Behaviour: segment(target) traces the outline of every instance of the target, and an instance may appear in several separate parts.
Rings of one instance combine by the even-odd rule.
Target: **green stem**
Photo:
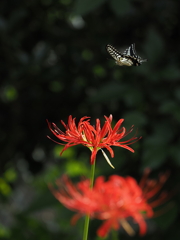
[[[118,240],[118,235],[116,230],[115,232],[114,228],[112,231],[111,229],[112,235],[112,239],[114,240]]]
[[[93,165],[91,165],[91,169],[90,182],[90,188],[93,188],[94,181],[95,171],[95,162],[96,162],[95,160]]]
[[[84,229],[83,236],[83,240],[87,240],[88,236],[88,232],[89,226],[90,216],[88,215],[86,215],[85,220]],[[95,160],[93,165],[91,165],[91,169],[90,182],[90,188],[93,188],[94,179],[95,171],[95,162],[96,162]]]

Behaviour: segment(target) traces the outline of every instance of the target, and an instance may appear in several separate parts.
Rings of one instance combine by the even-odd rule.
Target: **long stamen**
[[[116,168],[111,164],[111,163],[108,157],[105,152],[101,149],[102,153],[106,160],[109,165],[114,169]]]
[[[122,226],[125,230],[130,236],[134,236],[135,234],[135,232],[128,222],[124,219],[121,219],[120,222]]]

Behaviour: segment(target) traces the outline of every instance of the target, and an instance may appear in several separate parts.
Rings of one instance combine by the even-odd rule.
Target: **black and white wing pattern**
[[[123,55],[128,56],[136,56],[135,51],[135,44],[131,44],[131,46],[124,51],[123,54]]]
[[[147,61],[146,59],[142,59],[141,57],[136,54],[135,48],[135,44],[130,44],[132,45],[128,48],[122,53],[117,50],[117,49],[110,45],[107,45],[106,48],[109,53],[115,60],[117,65],[122,66],[138,66],[142,64],[142,63]]]

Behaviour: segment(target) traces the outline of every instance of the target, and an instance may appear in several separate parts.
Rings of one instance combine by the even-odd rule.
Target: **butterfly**
[[[116,64],[120,66],[138,66],[142,64],[142,63],[147,61],[147,59],[143,59],[139,56],[136,53],[135,48],[135,44],[131,44],[129,48],[128,48],[122,53],[117,50],[117,49],[112,46],[108,44],[106,47],[107,50],[112,57],[116,60]]]

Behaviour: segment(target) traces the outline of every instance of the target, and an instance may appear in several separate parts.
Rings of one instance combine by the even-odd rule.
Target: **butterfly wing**
[[[135,44],[131,44],[129,48],[126,49],[123,53],[124,56],[129,57],[130,56],[135,58],[139,57],[136,55],[135,46]]]
[[[124,56],[130,56],[131,50],[131,46],[127,48],[123,53]]]
[[[147,59],[143,59],[139,56],[136,54],[135,46],[134,42],[132,45],[131,43],[131,46],[124,51],[123,54],[126,58],[127,57],[131,58],[134,64],[134,65],[138,66],[142,64],[142,63],[147,61]]]
[[[120,65],[121,66],[138,66],[142,64],[142,63],[147,61],[146,59],[142,59],[141,57],[136,54],[135,48],[135,44],[131,44],[129,48],[128,48],[122,53],[121,53],[115,48],[111,45],[107,45],[106,48],[110,55],[116,60],[116,64]]]
[[[120,61],[120,59],[122,56],[122,54],[116,49],[112,46],[108,44],[106,47],[106,48],[109,53],[116,61]]]

